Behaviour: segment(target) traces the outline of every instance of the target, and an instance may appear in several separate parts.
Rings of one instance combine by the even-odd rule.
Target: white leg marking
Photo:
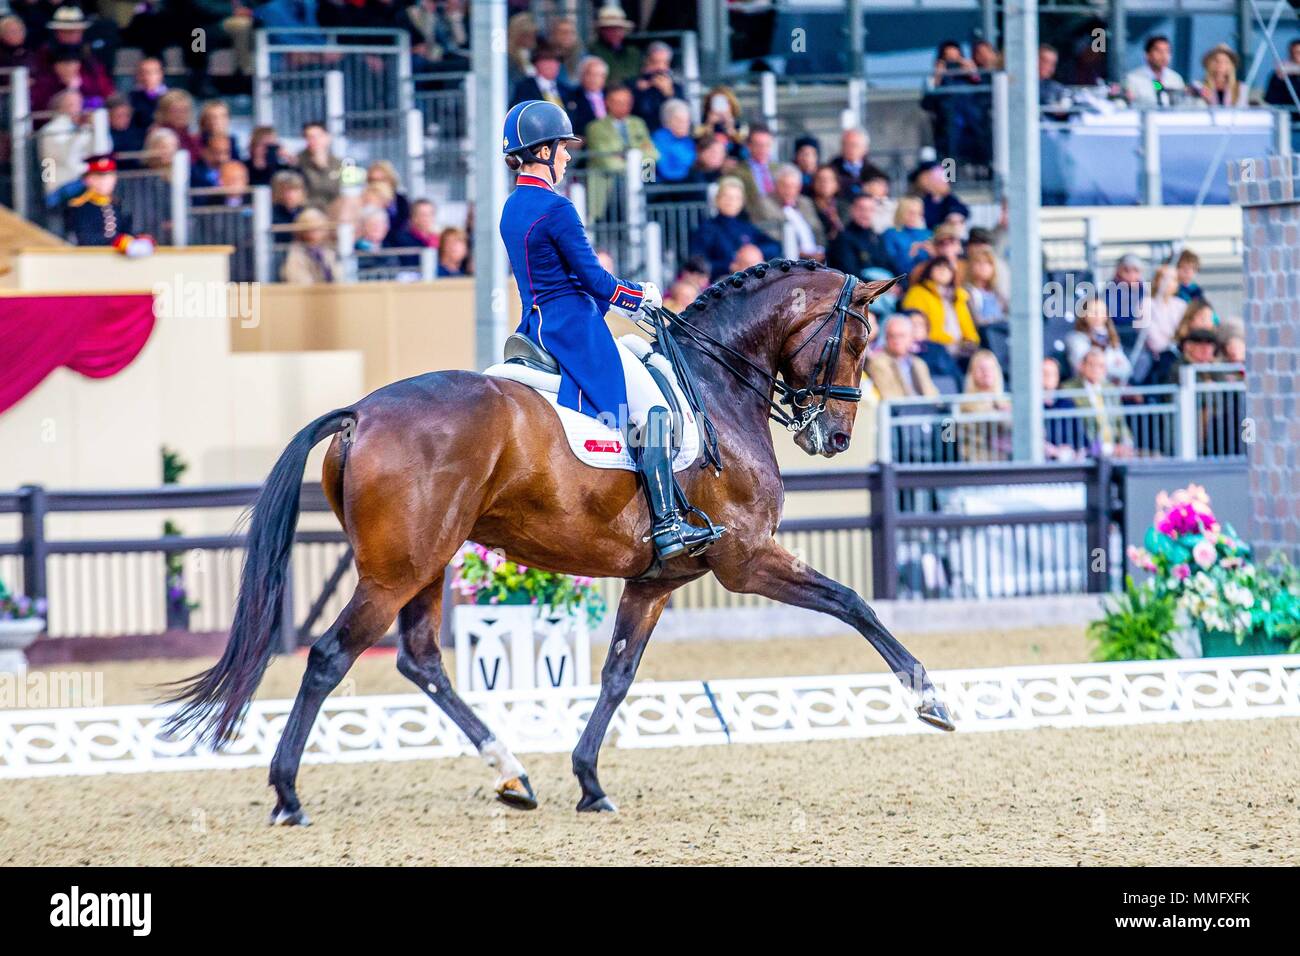
[[[494,784],[499,787],[512,779],[526,775],[524,767],[502,742],[493,737],[489,737],[479,749],[480,755],[487,765],[499,773]]]

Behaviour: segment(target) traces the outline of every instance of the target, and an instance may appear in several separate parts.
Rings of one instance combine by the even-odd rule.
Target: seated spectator
[[[338,271],[337,253],[330,243],[331,228],[329,218],[318,209],[309,207],[299,213],[294,223],[296,230],[294,238],[289,247],[281,272],[282,281],[292,284],[314,284],[336,282]]]
[[[419,199],[411,205],[409,219],[396,244],[403,247],[419,247],[438,248],[441,240],[441,235],[437,229],[436,220],[437,213],[435,204],[430,199]]]
[[[1083,395],[1072,400],[1076,407],[1090,410],[1091,414],[1083,420],[1083,434],[1088,452],[1093,457],[1131,457],[1133,450],[1132,436],[1122,414],[1115,414],[1106,401],[1107,375],[1107,358],[1102,348],[1091,348],[1080,362],[1078,376],[1065,384],[1066,389],[1083,391]]]
[[[913,341],[913,351],[926,365],[930,373],[930,377],[941,394],[952,394],[959,391],[962,378],[960,368],[947,349],[929,340],[929,319],[924,313],[917,310],[901,309],[895,314],[908,317],[912,321]]]
[[[33,72],[31,101],[34,109],[43,109],[60,89],[71,88],[81,93],[85,110],[100,108],[115,91],[113,82],[104,66],[92,53],[85,39],[86,30],[91,26],[78,7],[68,5],[55,7],[47,26],[53,38],[37,52],[32,68]],[[67,64],[75,60],[79,66],[74,70],[66,68],[61,72],[56,70],[56,63]]]
[[[1126,254],[1118,260],[1113,278],[1107,283],[1105,291],[1105,303],[1108,314],[1114,322],[1119,333],[1122,346],[1127,350],[1132,348],[1137,336],[1135,325],[1142,313],[1145,290],[1144,276],[1146,264],[1138,255]]]
[[[400,181],[396,168],[389,160],[381,159],[371,163],[367,170],[366,178],[367,186],[383,183],[387,188],[387,193],[392,196],[384,207],[389,216],[391,231],[396,235],[405,230],[410,214],[410,206],[407,197],[402,193]]]
[[[135,74],[135,86],[128,95],[134,112],[134,121],[143,129],[147,129],[154,124],[156,106],[159,99],[169,91],[165,83],[163,66],[161,60],[151,57],[145,57],[138,63]]]
[[[688,281],[676,280],[669,286],[667,294],[664,299],[664,307],[672,312],[679,313],[689,306],[698,296],[701,289]]]
[[[966,258],[986,252],[993,257],[995,265],[995,280],[997,293],[1005,302],[1009,302],[1010,294],[1010,273],[1009,264],[998,254],[995,233],[991,230],[981,227],[972,227],[969,232],[966,242]]]
[[[686,182],[697,184],[708,185],[716,183],[723,176],[727,161],[726,145],[719,139],[714,137],[702,137],[696,141],[696,160]],[[667,194],[664,198],[671,199],[676,198],[671,194]]]
[[[632,81],[639,71],[641,59],[636,49],[626,42],[627,35],[635,26],[618,3],[603,4],[598,10],[595,24],[597,39],[590,48],[590,52],[604,60],[609,69],[609,83],[619,85]]]
[[[221,164],[218,171],[217,187],[223,190],[223,194],[217,200],[217,204],[229,207],[251,207],[252,196],[249,191],[249,173],[244,163],[237,159],[229,159]]]
[[[15,15],[0,16],[0,68],[14,68],[21,67],[31,69],[35,62],[35,51],[28,45],[26,26],[21,18]]]
[[[332,153],[332,137],[323,122],[311,121],[303,125],[305,147],[297,159],[297,165],[307,185],[309,205],[327,206],[340,195],[343,161]]]
[[[830,166],[820,166],[814,174],[809,195],[824,232],[830,241],[834,241],[844,227],[844,208],[839,195],[839,178]],[[875,204],[873,200],[873,227],[874,229]]]
[[[865,191],[854,197],[849,210],[849,221],[831,242],[827,256],[828,265],[848,275],[863,278],[865,270],[872,268],[889,268],[880,237],[875,232],[872,227],[875,200]]]
[[[1187,309],[1187,303],[1177,295],[1179,284],[1176,268],[1165,265],[1157,268],[1152,283],[1152,294],[1143,301],[1141,318],[1145,347],[1138,358],[1130,380],[1139,385],[1165,380],[1169,365],[1178,357],[1174,346],[1174,336]]]
[[[939,391],[932,381],[928,367],[916,352],[913,322],[909,314],[898,313],[884,321],[884,348],[872,353],[867,363],[866,372],[882,400],[912,397],[937,396]]]
[[[271,184],[277,174],[291,165],[289,158],[281,148],[276,131],[272,126],[257,126],[252,132],[249,143],[249,153],[247,165],[251,184],[255,186]]]
[[[469,30],[463,3],[443,3],[438,0],[419,0],[405,8],[398,16],[398,26],[409,31],[414,71],[418,73],[447,72],[467,72],[470,67]]]
[[[1106,303],[1101,297],[1091,296],[1079,302],[1076,308],[1076,318],[1073,330],[1067,334],[1065,339],[1066,353],[1075,376],[1082,376],[1082,362],[1087,354],[1094,349],[1101,351],[1105,362],[1106,378],[1112,385],[1121,385],[1127,382],[1131,372],[1130,360],[1121,346],[1118,333],[1106,310]]]
[[[1039,99],[1040,106],[1050,106],[1063,103],[1069,98],[1068,88],[1054,77],[1059,61],[1059,53],[1056,48],[1049,44],[1044,43],[1039,46],[1038,55]],[[1059,367],[1057,373],[1059,378]]]
[[[546,42],[560,56],[561,64],[560,81],[570,86],[574,84],[579,74],[582,61],[586,58],[584,47],[574,18],[569,16],[553,16],[549,22],[546,34]]]
[[[733,273],[742,271],[765,261],[767,257],[758,246],[751,243],[747,243],[739,247],[729,266],[729,272]]]
[[[1180,385],[1183,369],[1197,366],[1215,364],[1219,358],[1219,335],[1212,329],[1201,327],[1192,327],[1180,340],[1178,359],[1172,364],[1166,376],[1165,384]]]
[[[960,275],[960,268],[962,248],[960,229],[948,223],[942,223],[933,230],[930,242],[932,256],[945,258],[953,268],[954,272]],[[913,274],[917,272],[918,267],[913,267]]]
[[[1176,269],[1178,284],[1177,294],[1179,298],[1186,302],[1205,298],[1204,291],[1197,280],[1201,265],[1199,257],[1196,253],[1189,249],[1183,249],[1176,262]]]
[[[1245,108],[1249,106],[1250,88],[1238,80],[1239,59],[1237,53],[1227,44],[1220,43],[1207,52],[1202,60],[1204,74],[1202,80],[1191,87],[1191,92],[1199,97],[1209,107]]]
[[[1070,460],[1076,457],[1076,450],[1082,443],[1075,440],[1072,416],[1067,414],[1057,415],[1044,415],[1044,456],[1046,460]],[[1064,412],[1076,407],[1073,402],[1059,395],[1060,379],[1060,365],[1055,358],[1047,357],[1042,360],[1042,404],[1044,412]]]
[[[1191,332],[1199,330],[1204,331],[1217,332],[1217,319],[1213,307],[1204,300],[1199,299],[1188,303],[1179,322],[1174,334],[1174,347],[1181,352],[1183,342]]]
[[[638,149],[651,161],[658,159],[658,153],[645,122],[632,114],[633,94],[626,86],[610,88],[605,94],[604,99],[607,115],[589,124],[585,134],[589,168],[611,173],[622,173],[625,168],[623,157],[629,149]]]
[[[531,55],[538,45],[539,33],[536,21],[531,12],[524,11],[510,15],[507,25],[507,82],[512,87],[521,79],[532,74],[533,70]]]
[[[890,196],[891,182],[885,175],[871,175],[864,184],[864,191],[871,195],[875,200],[875,209],[873,221],[873,228],[878,234],[882,234],[894,225],[898,201]]]
[[[442,231],[438,244],[438,260],[436,273],[438,277],[450,277],[467,276],[471,274],[469,259],[469,240],[464,230],[456,227],[448,227]]]
[[[1003,371],[994,353],[986,349],[979,349],[971,355],[963,387],[963,400],[956,406],[961,414],[977,420],[963,422],[957,428],[960,459],[969,462],[987,462],[1008,460],[1011,451],[1010,430],[1005,417],[1012,407],[1004,396],[1005,390]]]
[[[969,248],[967,255],[959,267],[959,280],[967,289],[970,295],[972,315],[978,327],[1007,323],[1009,301],[1002,291],[998,273],[999,262],[989,246],[980,245]]]
[[[390,225],[388,214],[382,208],[364,208],[360,214],[354,252],[369,254],[359,258],[358,267],[362,269],[395,269],[403,265],[397,255],[376,255],[392,245],[389,241]]]
[[[220,165],[233,158],[230,139],[222,134],[214,134],[205,141],[198,155],[191,165],[190,184],[192,188],[203,189],[215,187],[218,183]]]
[[[276,226],[285,226],[293,224],[301,211],[306,208],[307,196],[305,182],[300,173],[292,170],[282,170],[275,174],[270,183],[272,204],[272,224]]]
[[[531,56],[533,71],[532,75],[524,77],[515,84],[510,100],[510,107],[529,100],[545,100],[563,108],[574,97],[574,90],[559,79],[561,60],[558,51],[547,45],[543,44],[534,49]]]
[[[936,257],[925,262],[917,276],[917,281],[910,285],[900,305],[904,309],[914,309],[924,313],[929,321],[929,340],[946,348],[957,359],[971,355],[979,345],[979,335],[970,312],[968,292],[956,283],[956,270],[947,258]]]
[[[951,183],[948,177],[948,167],[939,163],[923,164],[912,176],[913,193],[922,199],[924,206],[924,218],[926,226],[933,230],[943,222],[963,226],[970,214],[969,208],[953,193]]]
[[[688,258],[682,265],[677,276],[676,281],[689,283],[696,288],[697,294],[707,288],[712,280],[710,276],[711,269],[708,260],[702,256],[695,255]]]
[[[124,159],[123,154],[141,152],[144,147],[145,129],[134,123],[133,111],[129,99],[121,94],[114,94],[107,102],[109,133],[112,145],[112,151],[116,158],[119,170],[140,168],[141,164],[137,159]]]
[[[736,157],[740,155],[747,130],[741,118],[741,109],[738,98],[730,88],[724,85],[713,87],[704,99],[705,115],[697,135],[710,135],[721,139],[727,144],[729,156]]]
[[[242,154],[237,140],[231,131],[229,107],[224,100],[214,99],[204,103],[200,109],[198,120],[198,133],[201,143],[213,136],[225,136],[229,141],[231,158],[242,159]]]
[[[1185,93],[1186,87],[1183,77],[1169,66],[1172,56],[1170,41],[1165,35],[1154,35],[1147,40],[1144,46],[1145,62],[1124,77],[1124,90],[1127,98],[1134,107],[1168,107]]]
[[[68,88],[56,94],[50,105],[56,114],[37,132],[37,148],[41,164],[41,179],[46,197],[58,197],[67,186],[81,192],[81,178],[87,167],[87,160],[94,152],[94,137],[89,114],[83,111],[81,93]]]
[[[870,138],[866,131],[859,128],[850,128],[841,134],[841,153],[830,161],[830,165],[840,179],[840,195],[846,202],[863,190],[867,181],[873,177],[879,176],[888,179],[887,175],[882,169],[871,162],[869,158]]]
[[[158,99],[155,107],[153,128],[161,127],[171,130],[176,136],[179,149],[189,153],[192,160],[197,159],[203,146],[198,138],[192,131],[194,102],[189,93],[183,90],[170,90]]]
[[[886,267],[895,274],[910,274],[915,266],[929,258],[933,250],[931,243],[932,232],[925,224],[923,203],[918,197],[906,196],[898,201],[893,227],[885,231],[881,237],[882,251],[886,261]]]
[[[717,214],[700,223],[692,233],[690,239],[690,252],[692,256],[701,256],[710,263],[710,281],[714,281],[731,271],[731,264],[741,246],[752,243],[759,249],[763,258],[775,258],[781,253],[778,243],[755,226],[744,212],[744,186],[735,177],[725,177],[719,181],[714,201]]]
[[[775,221],[778,217],[774,205],[775,184],[774,169],[772,164],[774,139],[771,133],[764,125],[756,124],[750,128],[746,143],[746,155],[737,165],[735,174],[745,186],[746,198],[746,211],[752,220],[764,228],[775,232]]]
[[[1246,345],[1244,329],[1240,325],[1228,324],[1223,327],[1220,336],[1222,361],[1229,363],[1244,364],[1246,356]],[[1239,376],[1244,375],[1244,372],[1232,374]]]
[[[608,70],[605,62],[594,56],[583,57],[578,73],[579,81],[576,88],[571,88],[565,107],[575,132],[585,138],[587,127],[593,122],[605,118],[608,112],[605,93]]]
[[[1300,110],[1296,105],[1295,95],[1300,96],[1300,39],[1294,39],[1288,46],[1288,57],[1286,62],[1278,64],[1269,80],[1263,99],[1266,104],[1286,108],[1292,113],[1293,120]]]
[[[634,113],[643,119],[652,131],[659,126],[662,104],[671,99],[685,99],[684,87],[674,80],[671,72],[673,52],[669,45],[661,41],[653,41],[646,49],[640,73],[633,84],[635,94]]]
[[[774,192],[768,204],[776,214],[775,225],[783,233],[788,228],[792,233],[797,250],[797,258],[808,258],[824,261],[826,253],[826,236],[812,201],[802,193],[802,176],[798,168],[790,163],[777,168],[774,177],[775,185]]]
[[[821,168],[820,157],[820,148],[816,137],[805,135],[795,139],[793,164],[800,170],[802,181],[802,188],[805,194],[812,198],[813,181],[816,173]]]
[[[174,131],[168,128],[155,126],[146,133],[144,142],[145,166],[165,177],[170,177],[174,157],[180,150],[179,139]]]
[[[665,102],[662,111],[662,126],[652,134],[651,138],[659,157],[655,168],[657,181],[673,183],[682,182],[687,179],[696,158],[695,143],[691,136],[690,107],[682,100],[673,99]]]

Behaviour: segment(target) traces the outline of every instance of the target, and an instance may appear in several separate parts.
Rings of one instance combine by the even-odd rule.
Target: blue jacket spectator
[[[654,131],[651,138],[660,155],[656,167],[656,180],[668,182],[682,182],[689,176],[696,159],[696,145],[691,136],[691,121],[689,107],[682,99],[672,99],[665,102],[661,111],[662,127]]]
[[[780,245],[750,221],[744,211],[744,188],[738,179],[727,177],[720,181],[715,199],[717,214],[699,224],[690,237],[690,255],[706,257],[710,265],[710,280],[715,280],[731,271],[731,264],[738,250],[747,243],[757,246],[766,257],[773,258],[780,254]]]
[[[881,235],[881,248],[888,267],[896,274],[909,274],[915,266],[930,256],[929,241],[932,235],[931,230],[925,226],[923,205],[919,197],[905,196],[899,200],[895,213],[894,227],[887,230]]]

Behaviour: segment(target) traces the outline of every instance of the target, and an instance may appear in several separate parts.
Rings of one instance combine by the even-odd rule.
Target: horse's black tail
[[[258,685],[280,636],[285,585],[299,510],[299,497],[305,463],[312,448],[323,438],[343,430],[356,420],[356,412],[341,408],[316,419],[294,436],[269,474],[251,510],[252,514],[238,598],[227,645],[221,659],[210,669],[170,687],[176,693],[168,700],[185,704],[169,721],[166,728],[170,733],[185,734],[198,727],[200,737],[216,744],[233,736]]]

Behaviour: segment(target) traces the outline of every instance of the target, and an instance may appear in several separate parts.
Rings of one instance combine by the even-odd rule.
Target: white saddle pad
[[[589,416],[558,404],[559,375],[543,372],[518,363],[500,363],[487,368],[484,374],[516,381],[533,388],[547,400],[558,415],[571,450],[579,460],[592,467],[636,471],[636,466],[627,448],[622,434]],[[700,429],[666,357],[652,351],[649,344],[638,336],[628,334],[617,340],[618,347],[627,349],[640,360],[649,362],[670,381],[683,417],[683,433],[680,437],[680,448],[673,462],[674,471],[685,469],[697,458],[700,447]]]

